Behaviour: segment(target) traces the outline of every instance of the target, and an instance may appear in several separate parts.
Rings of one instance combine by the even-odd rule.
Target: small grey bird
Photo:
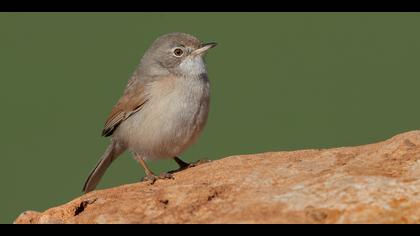
[[[104,136],[111,136],[111,143],[87,179],[83,188],[84,193],[94,190],[108,167],[120,155],[127,150],[132,152],[135,160],[139,162],[144,169],[146,174],[145,179],[153,181],[162,178],[172,178],[170,174],[164,174],[157,177],[148,167],[144,161],[166,158],[173,158],[182,169],[190,165],[177,157],[191,145],[196,140],[206,124],[209,110],[210,96],[210,84],[208,79],[206,66],[203,58],[207,51],[214,47],[217,43],[203,43],[194,36],[183,33],[168,33],[155,40],[151,46],[145,53],[128,83],[122,96],[113,108],[105,124],[102,134]]]

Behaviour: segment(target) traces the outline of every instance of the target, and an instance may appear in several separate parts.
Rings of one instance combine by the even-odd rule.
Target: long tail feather
[[[107,148],[105,152],[99,161],[96,166],[91,172],[86,181],[83,188],[83,192],[87,193],[95,189],[107,169],[116,158],[124,151],[117,143],[113,142],[107,147]]]

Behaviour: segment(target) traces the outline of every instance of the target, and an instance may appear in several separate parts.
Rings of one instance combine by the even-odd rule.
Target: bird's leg
[[[147,165],[143,158],[139,155],[137,154],[136,153],[135,158],[140,164],[144,169],[145,171],[146,176],[143,179],[143,181],[151,181],[151,184],[153,184],[159,179],[173,179],[173,176],[169,173],[164,173],[158,176],[155,175],[150,169]]]
[[[211,161],[209,160],[200,160],[196,162],[192,163],[189,163],[185,162],[178,157],[174,157],[175,162],[179,165],[179,169],[181,170],[197,166],[201,164],[203,164]]]
[[[185,162],[178,157],[174,157],[175,162],[178,164],[180,169],[185,169],[189,167],[190,167],[190,163]]]
[[[146,176],[145,175],[144,180],[150,180],[154,183],[156,180],[156,175],[152,172],[143,159],[144,158],[139,158],[139,162],[143,168],[145,172]]]

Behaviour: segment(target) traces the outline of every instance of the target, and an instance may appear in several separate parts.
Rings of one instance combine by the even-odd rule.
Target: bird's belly
[[[156,96],[151,98],[140,111],[134,114],[124,122],[121,125],[118,129],[124,129],[123,132],[127,134],[123,139],[130,151],[140,154],[146,159],[151,159],[170,158],[179,155],[195,141],[203,129],[207,119],[209,108],[209,95],[205,88],[201,88],[196,91],[188,91],[188,93],[181,91],[167,94],[164,96]]]

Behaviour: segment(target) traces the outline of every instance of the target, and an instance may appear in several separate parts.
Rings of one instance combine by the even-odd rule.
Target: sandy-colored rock
[[[159,180],[153,186],[146,182],[126,185],[110,189],[95,191],[80,197],[64,205],[52,208],[42,213],[30,212],[22,213],[14,223],[420,223],[420,131],[412,131],[394,137],[384,142],[363,146],[316,150],[307,150],[288,152],[276,152],[251,155],[234,156],[204,164],[176,173],[174,180]]]

